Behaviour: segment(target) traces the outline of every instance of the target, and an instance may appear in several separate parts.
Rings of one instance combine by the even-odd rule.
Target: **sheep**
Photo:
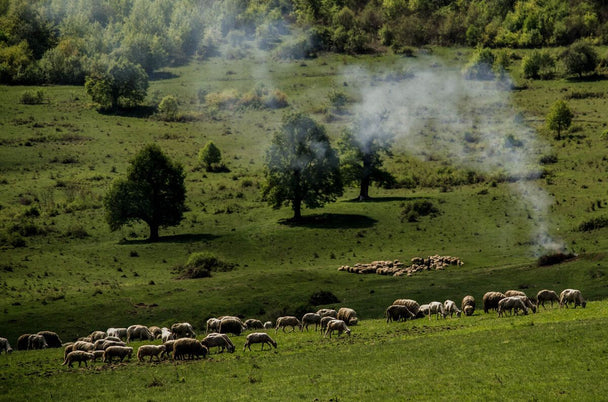
[[[301,321],[303,328],[306,328],[307,332],[308,330],[308,326],[314,324],[315,328],[315,331],[317,331],[319,325],[322,317],[319,314],[315,313],[307,313],[305,314],[304,314]]]
[[[170,340],[175,340],[175,336],[174,336],[172,331],[168,328],[167,327],[163,327],[162,329],[161,327],[161,339],[163,343],[164,343]]]
[[[517,297],[521,299],[524,303],[524,305],[534,313],[536,313],[537,309],[535,304],[526,296],[517,295],[512,297]]]
[[[140,340],[155,340],[152,334],[146,326],[140,325],[132,325],[127,328],[127,343],[137,339]]]
[[[290,332],[294,332],[296,327],[298,327],[301,331],[303,330],[301,322],[295,317],[293,316],[284,316],[277,318],[275,328],[275,333],[280,329],[278,328],[282,328],[283,332],[287,332],[285,330],[286,327],[292,327],[292,331]]]
[[[28,348],[28,342],[29,336],[32,334],[26,333],[28,334],[23,334],[19,336],[17,341],[16,346],[17,350],[27,350]]]
[[[160,327],[156,326],[150,326],[149,329],[155,339],[160,339],[162,331],[162,330]]]
[[[247,329],[263,329],[263,324],[260,320],[254,319],[247,319],[244,324]]]
[[[28,337],[28,342],[27,349],[29,350],[44,349],[48,347],[48,346],[45,339],[43,335],[35,334],[33,334]]]
[[[169,356],[173,351],[175,340],[170,340],[163,343],[164,349],[164,351],[162,352],[160,357],[166,356],[169,357]]]
[[[508,290],[503,294],[507,297],[518,296],[527,296],[524,292],[516,290]]]
[[[50,331],[41,331],[37,333],[43,336],[48,346],[48,348],[61,348],[62,346],[62,342],[57,333]]]
[[[89,353],[93,353],[94,356],[93,361],[96,362],[98,358],[99,359],[103,360],[103,355],[105,351],[106,350],[95,350]]]
[[[118,338],[122,340],[127,338],[127,328],[109,328],[105,331],[108,337],[113,336]]]
[[[203,358],[207,355],[208,351],[207,347],[203,345],[200,341],[192,338],[180,338],[175,341],[173,347],[173,360],[181,360],[199,358],[202,354]]]
[[[263,328],[266,329],[270,329],[274,327],[272,322],[271,321],[268,321],[264,322]]]
[[[145,356],[150,356],[149,363],[155,356],[160,363],[160,356],[165,350],[165,345],[143,345],[138,348],[137,355],[138,361],[142,362]]]
[[[126,346],[126,343],[121,341],[114,341],[106,340],[102,340],[101,344],[98,350],[104,350],[112,346]]]
[[[525,304],[521,297],[513,296],[515,297],[506,297],[501,299],[498,303],[498,309],[497,307],[499,317],[503,316],[505,310],[507,310],[511,313],[513,310],[516,316],[518,314],[518,310],[522,310],[526,316],[528,313],[528,309]]]
[[[553,303],[554,301],[558,303],[559,303],[559,298],[555,291],[546,289],[543,289],[538,292],[536,297],[537,301],[537,309],[541,304],[546,310],[545,303],[545,302],[549,302],[551,303],[551,307],[553,307]]]
[[[260,332],[255,332],[247,335],[245,345],[244,343],[243,352],[248,348],[251,352],[251,344],[262,343],[261,350],[263,350],[265,344],[272,346],[276,349],[278,344],[266,333]]]
[[[343,332],[350,336],[350,330],[347,326],[346,324],[343,320],[335,319],[328,322],[327,327],[325,334],[325,338],[329,335],[330,339],[332,334],[335,330],[336,331],[338,332],[338,336],[339,338],[342,333]]]
[[[441,302],[436,301],[432,301],[434,302],[429,303],[429,311],[428,316],[430,321],[431,315],[435,314],[436,315],[436,319],[438,319],[440,314],[445,319],[447,315],[445,311],[444,306]]]
[[[103,355],[103,361],[108,363],[112,363],[114,357],[120,358],[121,363],[126,356],[129,361],[133,352],[133,348],[124,346],[111,346],[106,348]]]
[[[106,332],[100,331],[94,331],[88,336],[90,337],[92,342],[94,342],[100,339],[104,339],[107,335]]]
[[[322,317],[331,316],[329,317],[337,318],[337,311],[333,309],[323,308],[325,309],[319,309],[316,313],[320,315]]]
[[[351,308],[341,307],[338,311],[337,319],[342,320],[348,325],[356,325],[358,321],[355,310]]]
[[[4,350],[5,354],[9,354],[13,352],[13,351],[7,338],[0,337],[0,355]]]
[[[406,321],[408,318],[413,319],[415,314],[412,314],[406,306],[402,305],[391,305],[386,309],[385,314],[388,323],[391,321],[402,321],[400,320]]]
[[[466,316],[470,316],[474,313],[476,305],[475,299],[474,297],[470,295],[466,295],[463,299],[461,304],[461,308],[464,312]]]
[[[425,316],[430,316],[430,305],[428,304],[423,304],[419,306],[418,314],[415,316],[418,318],[427,317]]]
[[[93,343],[93,340],[89,337],[81,337],[77,339],[77,341],[81,341],[91,343]]]
[[[450,317],[453,317],[454,312],[459,319],[461,316],[461,310],[457,307],[455,302],[451,300],[445,300],[443,306],[444,306],[444,310],[446,314],[450,314]]]
[[[95,350],[95,346],[93,343],[84,341],[76,341],[72,346],[73,350],[90,351],[91,351]]]
[[[239,336],[245,329],[244,325],[241,320],[235,317],[225,317],[220,321],[219,332],[224,334],[229,333]]]
[[[195,333],[191,324],[186,322],[181,323],[176,323],[171,326],[171,330],[176,339],[183,338],[196,338],[196,333]]]
[[[502,299],[506,297],[503,293],[499,292],[495,292],[494,291],[490,292],[486,292],[483,297],[483,301],[484,311],[487,314],[489,310],[494,309],[492,310],[497,310],[498,306],[498,302]]]
[[[209,318],[206,322],[206,333],[215,332],[219,332],[219,327],[221,322],[222,321],[216,318]]]
[[[86,368],[87,366],[87,361],[96,359],[93,353],[77,350],[68,353],[62,365],[66,365],[66,364],[70,367],[72,367],[73,362],[78,362],[78,366],[81,367],[81,363],[84,362]]]
[[[564,289],[560,294],[559,304],[561,309],[564,305],[568,308],[568,303],[572,302],[575,309],[579,304],[582,308],[586,308],[586,300],[584,299],[580,290],[574,289]]]
[[[420,305],[414,300],[410,299],[397,299],[391,304],[396,305],[402,305],[406,306],[411,313],[415,316],[417,316],[419,312]]]
[[[233,353],[235,351],[235,347],[231,340],[226,334],[213,333],[207,335],[201,342],[209,351],[213,347],[218,347],[218,353],[222,353],[226,349],[229,353]]]
[[[320,329],[321,333],[324,333],[327,327],[327,324],[331,321],[335,319],[334,317],[330,316],[324,316],[326,317],[322,317],[320,323]]]

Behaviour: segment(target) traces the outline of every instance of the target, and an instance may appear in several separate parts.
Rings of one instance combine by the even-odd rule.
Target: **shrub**
[[[608,215],[603,217],[597,217],[593,218],[581,223],[578,227],[578,231],[586,232],[603,228],[608,226]]]
[[[414,222],[418,221],[419,217],[426,216],[435,216],[439,213],[439,209],[431,202],[427,200],[420,200],[413,203],[407,204],[401,213],[401,221],[407,220],[409,222]]]
[[[42,104],[44,101],[45,94],[43,90],[39,89],[37,90],[27,90],[22,93],[19,100],[19,103],[29,105]]]
[[[335,303],[340,303],[340,301],[332,292],[328,291],[319,291],[312,294],[309,299],[309,304],[314,306],[321,305],[325,305]]]
[[[209,277],[211,276],[211,272],[226,272],[234,269],[235,264],[226,262],[209,252],[197,252],[191,254],[188,259],[188,260],[184,266],[176,267],[175,271],[179,274],[179,279],[191,279]]]
[[[603,140],[608,141],[608,130],[604,130],[600,135],[600,138]]]
[[[168,95],[163,98],[159,104],[158,109],[159,114],[161,119],[167,121],[174,121],[178,120],[178,108],[179,110],[178,102],[176,97],[172,95]]]
[[[553,164],[558,162],[558,158],[556,154],[547,154],[549,155],[544,155],[540,158],[539,162],[544,165],[549,164]]]
[[[524,78],[529,79],[549,79],[553,77],[555,68],[555,59],[547,52],[535,50],[530,54],[522,59],[522,69]]]
[[[214,141],[210,141],[199,151],[198,158],[199,164],[201,164],[207,171],[211,172],[216,170],[220,166],[221,160],[221,152],[217,146],[212,142]]]
[[[494,66],[495,57],[491,50],[486,48],[479,48],[473,55],[469,62],[465,67],[463,72],[466,79],[479,80],[490,80],[494,79],[494,74],[492,70],[493,64]]]
[[[581,78],[583,74],[593,72],[599,64],[599,56],[590,43],[582,40],[574,43],[567,48],[561,55],[561,59],[564,64],[565,69],[568,74],[578,75]]]

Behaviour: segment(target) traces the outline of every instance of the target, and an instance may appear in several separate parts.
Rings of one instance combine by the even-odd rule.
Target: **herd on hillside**
[[[286,328],[303,331],[314,325],[315,331],[319,330],[330,339],[333,333],[350,335],[350,326],[357,325],[358,319],[355,310],[345,307],[336,310],[327,308],[304,314],[300,320],[294,316],[279,317],[274,324],[270,321],[262,322],[256,319],[242,320],[234,315],[207,319],[205,331],[207,335],[199,341],[191,324],[185,322],[172,324],[171,328],[154,326],[132,325],[127,328],[109,328],[105,331],[93,331],[89,336],[64,344],[56,333],[51,331],[41,331],[36,334],[22,334],[17,341],[17,350],[27,350],[64,347],[63,365],[71,367],[77,361],[79,367],[87,362],[100,360],[107,363],[120,362],[133,356],[134,348],[126,345],[133,341],[150,341],[161,340],[162,344],[146,344],[139,346],[136,354],[138,361],[160,361],[164,358],[175,360],[190,360],[206,356],[211,348],[217,348],[217,353],[235,352],[235,346],[227,334],[238,335],[247,330],[254,330],[246,336],[243,352],[255,344],[277,348],[277,342],[266,332],[255,331],[273,329],[286,332]],[[494,309],[501,318],[507,311],[511,315],[528,314],[530,310],[535,313],[541,306],[546,309],[545,303],[558,303],[560,307],[586,307],[586,301],[578,289],[564,289],[558,297],[556,291],[544,289],[538,292],[534,301],[521,291],[509,290],[505,292],[486,292],[483,297],[483,307],[485,314]],[[435,301],[422,305],[411,299],[397,299],[385,311],[386,322],[428,317],[444,318],[463,315],[470,316],[475,312],[476,302],[473,296],[468,295],[463,298],[460,309],[453,300]],[[0,352],[11,353],[13,349],[6,338],[0,338]]]

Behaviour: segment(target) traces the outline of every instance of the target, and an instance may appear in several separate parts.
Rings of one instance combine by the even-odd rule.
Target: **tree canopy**
[[[557,139],[559,140],[561,137],[561,132],[568,129],[572,123],[573,114],[565,101],[559,100],[553,104],[549,113],[546,118],[546,123],[548,128],[557,132]]]
[[[185,204],[186,190],[184,182],[185,174],[182,166],[170,160],[162,151],[158,145],[153,144],[147,146],[138,153],[131,162],[125,179],[119,179],[113,183],[110,189],[104,198],[104,205],[106,212],[106,220],[112,231],[117,230],[127,223],[140,220],[148,224],[150,230],[149,241],[155,241],[159,239],[159,227],[176,226],[181,222],[184,213],[187,209]]]
[[[296,113],[285,116],[280,131],[275,134],[265,157],[265,169],[264,173],[266,181],[263,187],[263,198],[276,209],[284,205],[291,205],[294,221],[301,220],[301,208],[302,204],[309,208],[318,208],[328,202],[332,202],[343,193],[343,187],[337,153],[331,146],[324,127],[303,113]]]
[[[92,98],[94,102],[98,103],[104,108],[116,109],[120,106],[133,106],[139,104],[144,100],[147,93],[148,85],[148,76],[141,66],[135,64],[123,58],[112,62],[105,68],[102,66],[92,74],[86,78],[85,84],[85,88],[87,92]]]

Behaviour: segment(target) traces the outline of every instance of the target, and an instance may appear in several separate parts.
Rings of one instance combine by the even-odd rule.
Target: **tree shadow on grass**
[[[280,224],[293,227],[303,227],[319,229],[336,229],[359,228],[368,228],[374,226],[377,222],[377,220],[363,215],[353,214],[337,214],[328,213],[324,214],[305,215],[299,220],[295,221],[292,219],[283,219],[279,220]]]
[[[177,78],[180,76],[171,72],[161,71],[156,71],[149,74],[149,81],[157,81],[170,79]]]
[[[377,203],[386,202],[405,201],[413,199],[409,197],[400,197],[396,196],[394,197],[371,197],[367,199],[363,199],[355,198],[344,201],[344,202],[355,203]]]
[[[142,105],[128,108],[119,108],[115,109],[107,108],[103,108],[99,109],[99,113],[106,115],[115,116],[125,117],[146,118],[152,116],[156,112],[156,108],[152,106]]]
[[[210,234],[177,234],[179,235],[161,236],[156,242],[152,242],[147,239],[123,239],[118,243],[121,245],[154,244],[155,243],[191,243],[205,241],[211,241],[216,239],[221,236]]]

